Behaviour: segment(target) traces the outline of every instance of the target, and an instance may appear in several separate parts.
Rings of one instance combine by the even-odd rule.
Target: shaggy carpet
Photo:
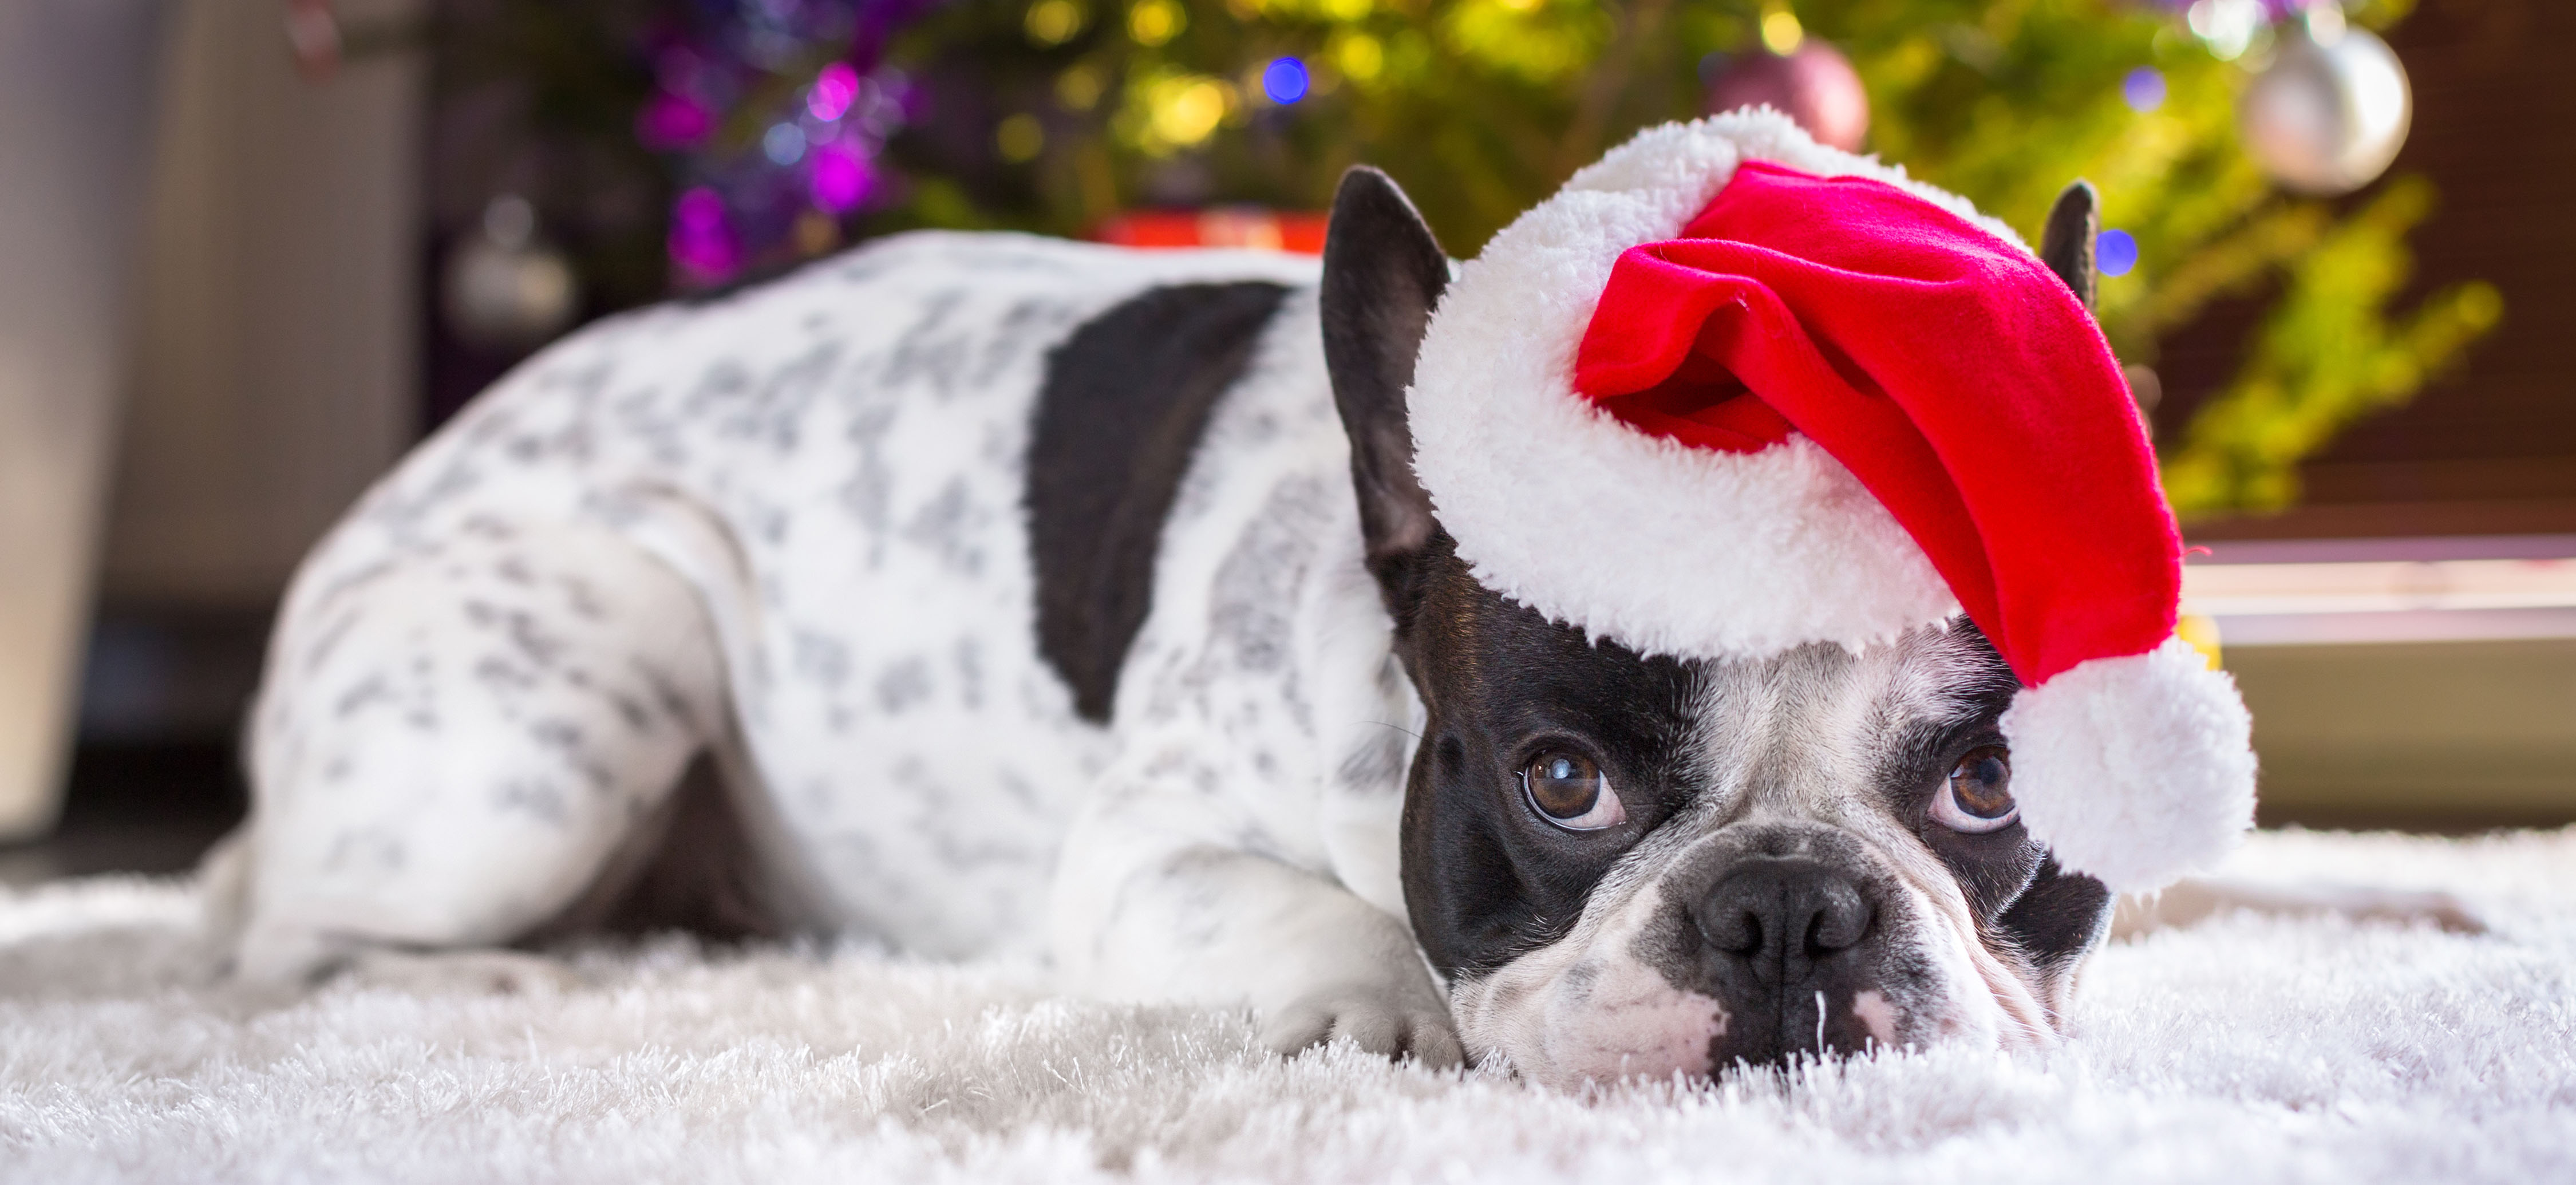
[[[0,897],[0,1179],[15,1181],[1006,1181],[1700,1181],[1824,1182],[2570,1180],[2576,1164],[2576,831],[2457,840],[2289,833],[2258,837],[2236,872],[2457,891],[2494,925],[2491,934],[2238,915],[2108,948],[2089,969],[2071,1039],[2050,1054],[2011,1057],[1961,1048],[1908,1052],[1703,1084],[1641,1083],[1571,1094],[1531,1088],[1494,1069],[1439,1076],[1333,1048],[1285,1062],[1254,1052],[1243,1016],[1050,999],[1033,968],[928,965],[830,945],[709,949],[675,939],[565,953],[566,976],[533,976],[517,990],[348,980],[297,998],[262,998],[207,982],[186,886],[133,880],[73,881]]]

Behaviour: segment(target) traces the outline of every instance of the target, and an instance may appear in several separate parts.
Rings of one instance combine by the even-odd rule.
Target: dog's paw
[[[1451,1069],[1463,1064],[1463,1051],[1451,1017],[1436,999],[1403,999],[1413,993],[1383,993],[1360,988],[1341,988],[1309,993],[1271,1017],[1259,1040],[1268,1048],[1284,1057],[1337,1040],[1349,1040],[1364,1051],[1392,1058],[1410,1057],[1426,1069]]]
[[[417,952],[378,949],[354,955],[339,969],[338,982],[358,987],[390,989],[416,994],[445,995],[553,995],[584,986],[585,980],[565,963],[539,955],[508,950],[472,950]]]

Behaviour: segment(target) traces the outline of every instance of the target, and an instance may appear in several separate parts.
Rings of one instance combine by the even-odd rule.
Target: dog
[[[770,284],[613,318],[547,350],[487,393],[377,485],[302,565],[283,608],[248,734],[255,813],[216,865],[233,898],[234,970],[252,980],[298,982],[383,952],[491,947],[606,926],[684,923],[725,934],[848,931],[929,956],[1044,955],[1069,989],[1111,998],[1248,1007],[1278,1052],[1338,1039],[1435,1067],[1495,1058],[1546,1084],[1683,1073],[1949,1040],[2020,1049],[2053,1040],[2080,967],[2111,927],[2114,893],[2061,863],[2019,821],[2003,718],[2019,682],[1964,615],[1861,648],[1815,642],[1758,661],[1673,657],[1595,637],[1480,583],[1414,471],[1406,391],[1454,265],[1391,179],[1361,168],[1340,187],[1322,262],[1249,251],[1144,252],[1005,234],[912,233],[874,242]],[[2069,187],[2038,256],[2078,294],[2091,294],[2091,190]]]

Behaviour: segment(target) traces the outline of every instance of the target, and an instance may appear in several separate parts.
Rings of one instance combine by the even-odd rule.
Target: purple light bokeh
[[[713,131],[716,115],[693,97],[668,91],[659,91],[653,95],[639,111],[636,120],[636,135],[647,147],[660,151],[684,149],[696,145]]]
[[[683,192],[674,204],[667,246],[671,260],[699,280],[719,280],[732,274],[741,266],[741,251],[727,217],[724,199],[711,187],[700,186]]]
[[[2139,246],[2132,235],[2121,229],[2105,229],[2098,233],[2096,241],[2096,265],[2099,272],[2107,276],[2122,276],[2136,267],[2140,257]]]
[[[2163,74],[2150,66],[2139,66],[2123,77],[2121,89],[2123,100],[2132,110],[2142,113],[2153,111],[2162,105],[2167,96],[2167,84]]]
[[[869,158],[856,146],[845,139],[818,147],[811,155],[808,189],[814,206],[837,216],[857,207],[873,187],[874,177]]]
[[[673,284],[684,291],[769,268],[826,249],[851,228],[816,234],[817,213],[836,224],[901,196],[902,179],[878,159],[888,137],[924,115],[925,90],[884,61],[886,47],[902,28],[948,0],[683,0],[664,7],[639,46],[652,64],[656,86],[634,119],[638,141],[663,154],[679,193],[669,210],[667,245]]]
[[[847,112],[859,93],[860,77],[856,69],[847,62],[833,62],[822,69],[808,92],[807,110],[816,119],[827,123],[838,120]]]
[[[1296,103],[1307,95],[1309,88],[1309,73],[1304,64],[1296,57],[1282,56],[1269,63],[1262,75],[1265,94],[1275,102],[1285,105]]]

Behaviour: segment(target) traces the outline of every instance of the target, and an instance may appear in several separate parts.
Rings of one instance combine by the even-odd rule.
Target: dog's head
[[[1762,660],[1692,661],[1642,655],[1549,619],[1480,585],[1455,549],[1413,473],[1404,401],[1417,348],[1450,272],[1440,248],[1405,198],[1382,174],[1355,172],[1338,199],[1326,259],[1322,315],[1337,401],[1350,436],[1369,563],[1397,625],[1397,650],[1428,713],[1409,776],[1403,824],[1403,887],[1421,947],[1450,982],[1452,1007],[1467,1043],[1545,1081],[1717,1071],[1736,1062],[1957,1039],[2009,1045],[2045,1038],[2080,962],[2106,927],[2112,897],[2098,881],[2060,870],[2018,821],[2000,717],[2018,686],[2012,672],[1965,618],[1858,652],[1817,644]],[[2059,234],[2055,217],[2045,256],[2089,296],[2089,235]]]

